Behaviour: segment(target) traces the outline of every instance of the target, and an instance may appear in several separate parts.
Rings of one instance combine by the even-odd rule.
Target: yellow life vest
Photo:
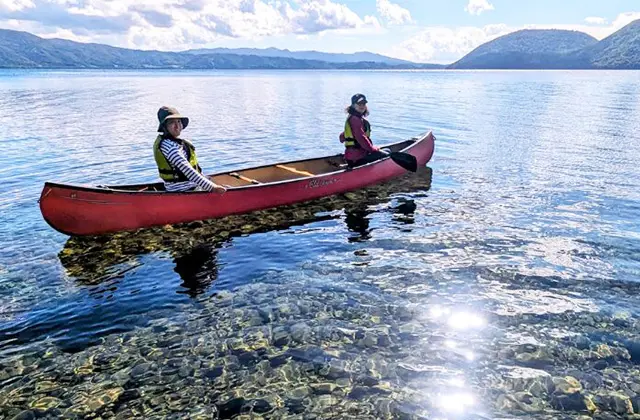
[[[153,149],[154,151],[154,156],[158,169],[160,177],[165,181],[170,182],[187,181],[188,179],[183,173],[173,167],[164,156],[160,149],[160,144],[163,139],[163,135],[158,135],[154,143]],[[195,148],[190,141],[182,139],[178,139],[178,142],[184,143],[187,147],[187,158],[191,166],[198,172],[202,172],[197,160]]]
[[[346,148],[360,148],[360,144],[357,141],[354,136],[349,122],[351,115],[348,116],[345,123],[344,134],[345,140],[344,144]],[[362,117],[362,120],[366,136],[370,138],[371,132],[371,128],[370,124],[367,119]]]

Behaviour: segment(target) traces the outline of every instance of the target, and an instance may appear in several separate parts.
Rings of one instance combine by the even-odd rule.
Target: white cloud
[[[461,57],[482,44],[512,31],[507,25],[490,25],[482,27],[466,27],[456,28],[436,27],[426,28],[415,36],[405,41],[388,53],[395,57],[412,61],[421,62],[444,63],[449,64]]]
[[[469,3],[465,6],[464,10],[473,15],[479,15],[485,11],[494,10],[494,6],[486,0],[469,0]]]
[[[388,0],[376,0],[376,7],[379,14],[382,18],[390,24],[396,24],[398,25],[406,23],[412,23],[412,18],[410,12],[406,9]]]
[[[587,17],[586,19],[585,17],[585,22],[589,24],[602,25],[607,23],[607,21],[605,18],[599,17]]]
[[[345,5],[329,0],[82,0],[0,0],[0,25],[11,26],[8,21],[19,21],[26,30],[42,36],[64,35],[67,39],[108,43],[114,45],[146,49],[178,50],[207,44],[223,38],[258,39],[269,36],[320,34],[326,31],[352,30],[356,31],[380,28],[378,20],[372,17],[361,18]]]
[[[560,29],[584,32],[599,40],[608,36],[635,20],[640,19],[640,12],[627,12],[620,14],[611,24],[596,26],[591,25],[551,24],[545,25],[533,24],[516,27],[511,27],[506,24],[490,25],[482,27],[460,27],[456,28],[440,27],[427,27],[412,37],[384,52],[390,56],[417,62],[424,62],[448,64],[453,63],[480,45],[503,35],[522,29]]]
[[[344,5],[335,3],[329,0],[317,0],[315,1],[307,1],[301,4],[297,10],[293,11],[290,5],[286,2],[287,8],[287,17],[291,26],[291,30],[295,33],[314,33],[326,30],[336,29],[355,28],[363,23],[359,16]]]
[[[364,23],[367,25],[369,25],[375,28],[379,28],[382,26],[378,20],[375,16],[371,16],[367,15],[364,18]]]
[[[618,15],[612,24],[612,32],[619,29],[636,20],[640,19],[640,12],[626,12]]]
[[[0,10],[17,11],[32,7],[35,5],[31,0],[0,0]]]

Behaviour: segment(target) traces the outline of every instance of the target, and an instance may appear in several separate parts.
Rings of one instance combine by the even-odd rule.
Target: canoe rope
[[[246,177],[243,176],[235,172],[231,172],[233,173],[229,173],[229,175],[253,184],[261,184],[261,182],[257,181],[257,180]]]
[[[304,175],[309,176],[315,176],[315,175],[309,172],[296,169],[288,166],[280,165],[276,165],[276,167],[295,173]]]

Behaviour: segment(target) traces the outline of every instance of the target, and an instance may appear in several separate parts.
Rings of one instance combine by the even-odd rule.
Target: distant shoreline
[[[114,71],[169,71],[286,70],[403,71],[444,70],[509,70],[564,70],[640,70],[640,19],[620,29],[608,37],[600,40],[579,31],[557,30],[521,30],[497,38],[481,45],[451,64],[417,63],[368,52],[362,52],[347,54],[312,51],[294,51],[271,49],[208,49],[168,52],[129,49],[94,43],[89,44],[66,40],[41,38],[27,32],[0,29],[0,69],[11,70],[53,70],[66,71],[91,70]]]
[[[589,72],[608,71],[623,72],[621,71],[639,72],[640,69],[628,68],[492,68],[488,69],[476,68],[426,68],[422,69],[418,68],[354,68],[350,69],[332,68],[223,68],[116,68],[88,68],[66,67],[4,67],[0,66],[0,71],[20,70],[29,71],[102,71],[124,72],[128,71],[143,72],[179,71],[184,72],[251,71],[275,71],[290,72],[294,71],[317,72],[335,71],[340,72],[364,71],[371,72],[391,72],[395,71],[414,72],[537,72],[541,71],[548,72],[578,72],[589,71]]]

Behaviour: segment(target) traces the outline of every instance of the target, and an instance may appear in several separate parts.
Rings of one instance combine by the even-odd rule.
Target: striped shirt
[[[160,150],[172,167],[185,175],[188,181],[169,182],[165,181],[165,190],[173,192],[191,190],[197,187],[206,191],[211,191],[215,188],[215,184],[192,167],[187,158],[187,152],[186,145],[181,145],[175,141],[167,139],[163,139],[160,144]]]

